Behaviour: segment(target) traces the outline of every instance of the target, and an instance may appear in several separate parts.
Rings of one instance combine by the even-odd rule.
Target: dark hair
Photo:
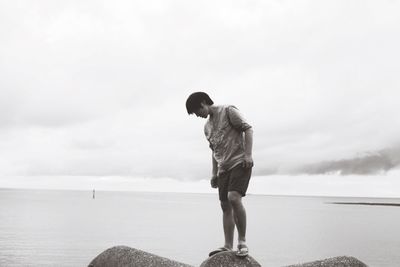
[[[203,92],[194,92],[196,93],[192,93],[188,98],[186,102],[186,107],[188,114],[192,114],[201,107],[201,104],[204,100],[207,105],[213,105],[214,103],[208,95],[209,94],[207,94]]]

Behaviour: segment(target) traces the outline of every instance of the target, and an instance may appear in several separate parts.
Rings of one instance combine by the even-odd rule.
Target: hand
[[[211,182],[211,187],[214,188],[218,188],[218,178],[215,174],[211,179],[210,184]]]
[[[253,160],[251,156],[248,156],[246,155],[243,160],[242,165],[242,167],[246,168],[250,168],[253,167],[254,163],[253,164]]]

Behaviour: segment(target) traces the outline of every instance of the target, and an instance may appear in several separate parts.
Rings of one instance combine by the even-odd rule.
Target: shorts
[[[219,175],[218,179],[218,183],[219,197],[220,201],[228,201],[228,192],[233,191],[240,193],[242,197],[246,195],[247,190],[251,176],[252,168],[245,168],[240,164],[232,169]]]

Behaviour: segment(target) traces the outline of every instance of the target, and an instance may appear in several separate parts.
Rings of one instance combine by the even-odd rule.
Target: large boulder
[[[357,259],[353,257],[343,256],[339,257],[336,257],[323,260],[306,263],[294,265],[286,266],[289,267],[367,267],[367,265]]]
[[[100,254],[94,259],[91,262],[88,267],[147,267],[193,267],[193,266],[182,263],[165,258],[149,253],[139,250],[125,246],[116,246],[106,250]]]
[[[250,256],[249,256],[242,258],[235,255],[235,252],[231,251],[217,253],[203,262],[200,267],[261,267],[261,265],[255,260]]]

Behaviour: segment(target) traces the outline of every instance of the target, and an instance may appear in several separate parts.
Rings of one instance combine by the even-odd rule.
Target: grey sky
[[[50,1],[0,1],[0,180],[15,176],[50,177],[73,176],[168,177],[189,180],[207,178],[210,173],[211,154],[203,134],[204,120],[187,116],[184,105],[186,97],[194,91],[206,90],[217,104],[235,104],[254,127],[254,174],[288,173],[327,162],[344,162],[371,153],[395,149],[400,141],[399,92],[400,2],[396,1],[92,1]]]

